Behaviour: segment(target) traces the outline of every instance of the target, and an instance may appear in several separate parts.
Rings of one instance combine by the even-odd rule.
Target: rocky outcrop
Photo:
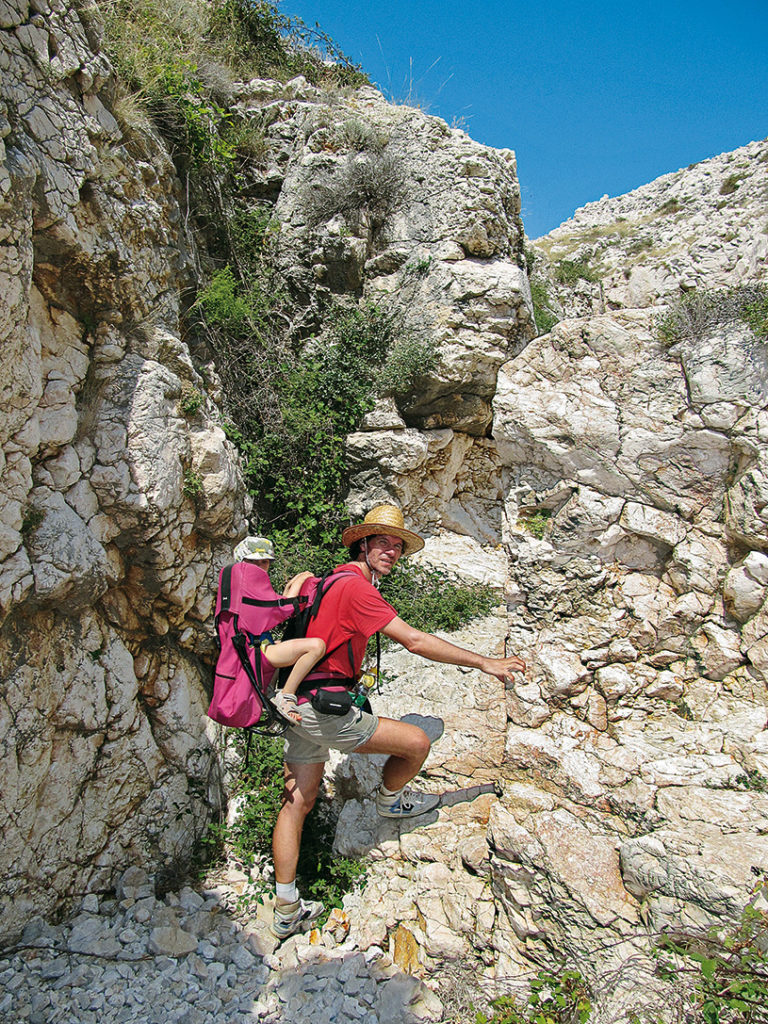
[[[198,658],[211,655],[210,620],[215,573],[244,527],[244,497],[233,450],[215,421],[215,409],[205,401],[193,416],[184,416],[182,396],[204,385],[179,334],[179,294],[194,280],[193,263],[181,217],[180,192],[166,149],[151,132],[129,136],[110,110],[111,69],[89,40],[90,29],[68,3],[34,4],[16,0],[1,10],[0,214],[2,218],[0,320],[2,340],[0,595],[2,696],[0,706],[4,844],[0,862],[0,933],[7,942],[34,910],[51,914],[84,890],[108,888],[116,870],[131,862],[160,869],[184,860],[220,799],[217,759],[204,725],[206,670]]]
[[[513,154],[488,150],[419,111],[389,106],[371,89],[331,96],[298,79],[288,83],[256,81],[237,87],[237,110],[263,126],[264,157],[247,170],[250,193],[272,204],[280,221],[274,256],[293,305],[292,338],[318,333],[330,301],[383,303],[433,347],[434,363],[409,394],[384,397],[348,440],[353,515],[377,501],[394,499],[429,540],[423,557],[504,588],[507,608],[456,637],[464,645],[495,653],[509,641],[530,666],[515,685],[393,654],[380,710],[416,714],[435,739],[423,784],[449,793],[435,819],[404,828],[377,820],[370,798],[378,778],[377,759],[339,758],[330,787],[340,812],[337,849],[373,858],[368,889],[348,899],[356,946],[385,945],[400,968],[427,975],[444,958],[468,958],[486,985],[504,989],[564,954],[597,986],[607,975],[605,1019],[618,1020],[637,986],[654,995],[649,956],[655,932],[672,924],[709,925],[738,912],[766,861],[768,749],[768,536],[766,350],[741,324],[729,323],[692,343],[663,347],[654,320],[667,297],[689,288],[758,282],[767,256],[760,225],[764,147],[758,143],[585,210],[536,247],[553,261],[586,262],[601,278],[560,289],[561,323],[534,342]],[[203,717],[215,573],[245,529],[248,508],[233,451],[217,422],[215,369],[197,365],[180,332],[181,293],[196,283],[195,256],[172,163],[159,137],[117,120],[110,68],[99,50],[97,29],[62,2],[13,0],[0,10],[0,153],[2,377],[0,583],[4,835],[0,932],[12,937],[33,913],[58,914],[75,894],[109,888],[127,863],[157,870],[182,861],[220,798],[217,757]]]
[[[447,771],[438,741],[425,768],[428,782],[451,788],[474,777],[480,756],[483,776],[499,779],[504,793],[441,810],[437,820],[388,840],[385,826],[372,833],[363,813],[345,805],[337,843],[342,850],[361,842],[388,856],[374,863],[371,899],[350,902],[363,942],[389,940],[390,953],[412,969],[431,971],[445,956],[475,957],[486,985],[509,989],[536,964],[556,968],[563,958],[587,976],[604,1020],[616,1021],[644,1006],[659,1012],[666,996],[652,968],[653,938],[666,929],[705,928],[738,916],[767,866],[768,700],[765,660],[768,536],[765,451],[768,420],[768,351],[742,323],[729,322],[670,348],[659,339],[657,310],[624,298],[618,309],[565,319],[503,366],[498,376],[492,428],[509,573],[507,592],[509,642],[528,662],[527,674],[507,690],[504,750],[494,743],[501,688],[491,697],[474,673],[465,688],[450,686],[450,671],[440,670],[442,705],[415,682],[433,670],[402,665],[403,706],[434,718],[450,707],[453,741],[464,754]],[[740,269],[709,282],[722,287],[758,281]],[[743,180],[752,181],[762,168],[757,147],[747,147],[752,160]],[[482,631],[458,642],[493,649]],[[367,793],[372,782],[360,765],[359,792]],[[474,715],[482,700],[484,741]]]
[[[765,193],[768,141],[762,140],[673,172],[624,195],[588,203],[561,226],[533,243],[534,252],[544,261],[535,271],[544,274],[564,316],[597,314],[623,307],[634,308],[657,305],[693,289],[721,289],[759,280],[768,270],[768,198]]]
[[[181,295],[197,286],[196,258],[181,186],[163,140],[120,103],[109,63],[101,50],[98,13],[93,6],[14,0],[0,10],[2,86],[0,169],[3,376],[0,560],[0,660],[4,682],[0,713],[6,842],[2,859],[2,935],[12,937],[32,912],[58,913],[76,893],[107,888],[128,862],[161,872],[184,860],[220,800],[218,761],[204,715],[216,573],[245,529],[248,509],[234,451],[218,424],[216,368],[200,365],[181,336]],[[273,205],[281,225],[274,256],[294,309],[293,337],[320,330],[329,301],[380,302],[431,343],[437,371],[424,376],[410,403],[383,401],[348,444],[356,475],[353,507],[389,495],[435,537],[435,551],[457,549],[446,530],[460,531],[466,552],[501,538],[497,456],[488,432],[498,370],[533,334],[513,153],[489,150],[420,111],[389,106],[372,88],[332,96],[300,79],[287,83],[256,81],[238,87],[233,108],[263,128],[264,156],[248,167],[249,194]]]
[[[430,342],[435,367],[422,375],[408,395],[384,399],[347,441],[353,482],[348,501],[353,516],[375,501],[395,500],[415,522],[433,534],[443,528],[485,543],[501,541],[500,494],[494,483],[500,469],[494,445],[488,435],[498,372],[503,363],[522,348],[533,333],[528,281],[523,268],[519,189],[513,152],[480,146],[462,132],[414,109],[389,105],[375,89],[362,88],[350,98],[332,96],[298,79],[285,85],[255,80],[240,88],[236,110],[263,125],[266,150],[263,166],[252,169],[256,192],[276,198],[275,212],[280,224],[276,260],[296,302],[295,331],[321,330],[324,312],[333,301],[350,298],[379,304],[401,318],[402,330]]]

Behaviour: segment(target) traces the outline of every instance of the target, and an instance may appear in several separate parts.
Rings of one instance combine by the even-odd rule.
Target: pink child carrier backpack
[[[207,715],[215,721],[226,726],[248,728],[256,726],[263,731],[282,731],[284,727],[269,705],[267,698],[277,670],[267,661],[261,650],[261,642],[266,633],[296,613],[305,602],[306,598],[284,598],[276,594],[266,571],[252,563],[245,561],[224,567],[220,572],[215,614],[215,623],[221,649],[215,669],[213,696]]]

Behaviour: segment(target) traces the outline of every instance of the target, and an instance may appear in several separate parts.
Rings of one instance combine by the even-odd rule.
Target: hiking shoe
[[[273,911],[273,920],[271,929],[274,936],[280,940],[284,939],[294,934],[304,932],[310,929],[313,923],[324,911],[324,906],[321,902],[298,900],[292,903],[284,904],[275,903]]]
[[[439,795],[418,793],[407,787],[391,797],[385,796],[379,791],[376,797],[376,807],[379,815],[392,818],[408,818],[418,816],[428,812],[436,808],[440,801]]]

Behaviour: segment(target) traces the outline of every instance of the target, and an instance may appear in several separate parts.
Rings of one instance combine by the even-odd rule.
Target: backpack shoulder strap
[[[349,578],[355,576],[355,573],[347,571],[341,571],[339,572],[331,571],[322,576],[319,580],[312,604],[308,610],[308,620],[317,616],[322,599],[333,584],[345,577]]]
[[[229,564],[221,572],[219,586],[219,612],[216,618],[215,624],[217,624],[222,612],[230,610],[232,598],[232,575],[233,565]]]

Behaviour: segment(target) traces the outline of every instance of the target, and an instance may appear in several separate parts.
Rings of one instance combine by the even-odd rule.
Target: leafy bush
[[[300,18],[281,14],[276,3],[265,0],[214,0],[209,32],[216,44],[217,53],[245,77],[267,74],[284,79],[302,75],[312,82],[331,81],[344,85],[356,86],[368,83],[368,77],[351,61],[319,26],[309,27]]]
[[[236,752],[236,766],[233,774],[232,793],[239,801],[239,811],[232,826],[218,825],[210,829],[205,842],[220,854],[227,845],[244,864],[249,865],[271,858],[272,831],[281,805],[284,780],[281,738],[256,735],[252,738],[250,753],[246,767],[244,734],[239,731],[232,734]],[[328,806],[320,799],[305,823],[297,875],[298,884],[302,892],[324,902],[327,915],[333,907],[340,907],[343,895],[364,880],[365,862],[332,855],[332,848],[336,822],[330,814]],[[317,922],[322,925],[324,917]]]
[[[400,617],[415,627],[429,633],[439,630],[450,631],[459,628],[475,618],[488,614],[499,602],[499,595],[489,586],[468,583],[449,573],[423,564],[404,561],[396,566],[392,574],[382,583],[382,594],[397,610]]]
[[[249,284],[238,281],[230,267],[214,273],[209,286],[200,293],[197,304],[209,329],[223,383],[230,422],[229,437],[237,443],[245,458],[246,477],[260,521],[271,523],[274,539],[283,547],[292,547],[302,536],[325,551],[335,549],[346,515],[343,500],[349,484],[345,448],[347,434],[355,429],[379,393],[407,393],[417,377],[429,369],[435,359],[428,342],[411,334],[400,312],[371,303],[328,310],[323,337],[310,340],[297,350],[286,343],[275,329],[281,307],[278,292],[256,276]]]
[[[548,333],[560,318],[551,305],[551,298],[545,281],[539,278],[535,278],[530,281],[531,294],[534,310],[535,325],[540,335]]]
[[[492,1001],[494,1012],[490,1019],[483,1013],[477,1013],[477,1024],[585,1024],[591,1018],[592,1006],[586,983],[578,971],[566,970],[559,976],[541,970],[531,984],[531,993],[525,1005],[511,996],[503,996]]]
[[[428,339],[418,337],[407,330],[395,340],[387,355],[386,360],[377,381],[377,392],[383,395],[406,395],[412,391],[419,377],[424,376],[435,367],[437,360],[433,345]]]
[[[768,914],[758,909],[754,900],[745,907],[738,923],[723,929],[713,928],[706,932],[681,932],[660,937],[657,953],[659,975],[674,984],[676,991],[682,994],[684,1020],[711,1024],[768,1024]],[[757,895],[765,891],[766,883],[762,882],[754,889]]]
[[[557,283],[572,287],[581,279],[590,282],[595,282],[599,280],[598,276],[595,272],[589,265],[586,259],[583,258],[578,260],[569,260],[565,259],[557,262],[554,267],[554,276]]]
[[[745,285],[726,291],[691,291],[671,303],[668,312],[656,320],[656,331],[661,341],[669,347],[680,342],[697,343],[709,333],[719,328],[741,321],[749,326],[756,338],[765,340],[768,336],[768,288],[764,285]]]

